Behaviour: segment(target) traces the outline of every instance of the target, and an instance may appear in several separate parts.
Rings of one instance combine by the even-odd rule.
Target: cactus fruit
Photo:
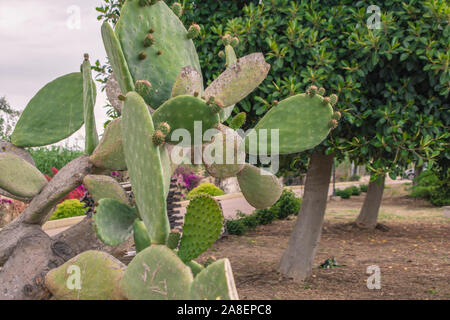
[[[181,17],[183,13],[183,8],[182,4],[181,4],[177,2],[173,3],[172,7],[172,11],[174,12],[177,17]]]
[[[119,41],[112,27],[105,21],[102,25],[101,32],[105,49],[107,54],[114,73],[116,79],[119,84],[122,94],[125,94],[131,91],[134,91],[134,82],[130,72],[123,52]]]
[[[129,264],[121,281],[121,287],[126,297],[130,300],[185,300],[189,299],[189,293],[191,284],[193,280],[193,276],[190,268],[183,263],[171,249],[161,245],[153,245],[139,253]]]
[[[187,35],[188,39],[194,39],[200,36],[201,29],[199,25],[198,24],[194,24],[190,26],[188,30],[188,34]]]
[[[333,119],[339,121],[341,119],[342,115],[340,112],[335,112],[332,117]]]
[[[236,130],[240,129],[244,124],[246,122],[246,118],[247,116],[245,112],[242,112],[238,114],[231,120],[230,127],[231,129]]]
[[[203,154],[203,163],[208,173],[215,178],[224,179],[236,176],[236,174],[243,169],[245,162],[245,153],[241,145],[243,140],[237,132],[223,125],[219,125],[219,133],[215,135],[212,142],[204,147]]]
[[[185,129],[190,133],[190,137],[194,137],[198,134],[204,134],[207,129],[214,128],[219,122],[219,116],[213,113],[205,101],[189,95],[183,95],[172,98],[166,102],[159,108],[155,112],[153,115],[154,123],[157,124],[164,122],[168,123],[170,126],[170,132],[167,136],[166,143],[186,146],[194,145],[198,142],[194,139],[188,142],[184,141],[180,144],[180,142],[172,137],[173,132],[178,129]],[[195,122],[201,122],[202,126],[202,132],[195,133]],[[199,143],[203,143],[201,140]]]
[[[268,154],[288,154],[301,152],[312,148],[317,145],[328,136],[330,129],[329,124],[333,114],[333,109],[330,104],[323,105],[323,97],[316,95],[312,98],[307,94],[301,94],[286,99],[278,104],[276,108],[272,108],[260,121],[255,127],[253,132],[246,137],[246,152],[256,152],[248,149],[250,149],[250,140],[255,138],[255,134],[259,136],[260,130],[267,130],[267,139],[266,146],[259,140],[259,147],[263,150],[267,150]],[[279,150],[271,150],[272,146],[272,134],[278,134],[279,140],[274,141],[277,145]],[[272,129],[277,131],[273,133]]]
[[[95,229],[99,238],[106,244],[112,246],[116,246],[122,243],[132,234],[134,222],[138,216],[137,210],[119,201],[111,199],[101,199],[96,209],[96,214],[94,214],[93,218],[95,225]]]
[[[15,154],[7,152],[2,152],[0,155],[0,187],[15,196],[27,198],[33,197],[40,193],[47,183],[47,179],[43,176],[39,170],[27,161]]]
[[[202,75],[194,68],[189,66],[181,69],[181,71],[177,77],[174,84],[171,95],[172,98],[177,96],[184,95],[194,95],[197,91],[198,95],[203,93],[203,80]]]
[[[231,265],[228,259],[222,259],[213,263],[199,273],[195,278],[191,286],[190,293],[190,299],[195,300],[238,300],[239,298],[235,284]]]
[[[157,146],[162,146],[165,142],[166,136],[162,131],[158,130],[156,130],[153,134],[152,139],[153,143]]]
[[[190,261],[185,264],[191,269],[191,270],[193,274],[194,278],[201,272],[204,270],[204,267],[200,264],[195,261]]]
[[[106,128],[104,132],[103,136],[99,144],[90,157],[90,162],[94,164],[98,168],[121,171],[127,169],[123,147],[122,120],[121,118],[117,118],[110,122]]]
[[[234,36],[231,40],[230,45],[234,48],[236,48],[239,44],[239,38],[235,37]]]
[[[129,204],[128,196],[125,191],[117,181],[113,178],[108,176],[98,175],[87,175],[83,180],[83,184],[89,192],[95,202],[98,202],[102,199],[109,198],[121,202],[125,204]]]
[[[146,80],[137,80],[135,86],[135,91],[143,97],[149,95],[152,89],[152,87],[151,83]]]
[[[57,300],[120,300],[124,298],[121,293],[119,284],[126,268],[126,266],[116,259],[105,252],[95,251],[87,251],[71,259],[59,267],[50,271],[45,278],[45,285]],[[80,278],[76,278],[79,274]]]
[[[16,125],[11,137],[11,142],[18,147],[32,147],[43,146],[58,142],[70,136],[78,130],[84,124],[83,95],[83,77],[82,73],[72,73],[56,79],[45,86],[33,97],[26,107]],[[94,100],[96,91],[94,89]]]
[[[182,236],[179,247],[178,255],[183,262],[191,261],[207,250],[215,241],[219,239],[223,225],[223,218],[221,209],[219,203],[209,195],[201,194],[191,200],[187,208],[187,212],[185,216],[185,222],[183,227]]]
[[[181,234],[179,230],[175,229],[170,232],[169,237],[167,245],[170,249],[174,250],[178,248],[181,237]]]
[[[133,225],[133,233],[136,250],[137,254],[138,253],[142,251],[151,246],[151,240],[149,236],[148,231],[143,221],[139,219],[136,219]]]
[[[246,164],[242,170],[237,175],[238,183],[245,198],[249,204],[258,209],[263,209],[272,206],[281,196],[283,188],[279,181],[273,174],[251,165]]]
[[[326,91],[322,86],[318,91],[318,94],[322,96],[324,96],[324,95]]]
[[[223,51],[219,51],[218,56],[223,59],[227,58],[226,57],[225,52]]]
[[[166,244],[170,229],[166,211],[165,187],[161,162],[160,149],[152,142],[152,137],[155,131],[152,118],[145,102],[141,96],[133,91],[127,94],[123,109],[122,118],[122,128],[124,140],[124,153],[137,206],[147,229],[148,229],[152,243],[159,244]],[[164,122],[159,120],[157,123]]]
[[[92,78],[91,65],[89,61],[89,56],[85,53],[85,59],[82,64],[83,80],[83,98],[84,112],[85,134],[85,153],[90,155],[98,145],[99,141],[98,135],[96,127],[94,109],[95,105],[96,89],[94,82]]]
[[[222,37],[222,41],[225,47],[226,46],[231,45],[232,38],[231,35],[227,34]]]
[[[121,11],[121,15],[116,25],[116,33],[121,45],[131,74],[135,80],[148,80],[153,86],[152,92],[145,97],[145,101],[154,109],[158,108],[163,102],[170,98],[173,86],[178,75],[183,67],[190,66],[201,72],[198,56],[192,40],[187,39],[187,31],[183,24],[168,6],[162,1],[150,6],[140,7],[136,1],[126,1]],[[135,39],[144,39],[152,28],[153,30],[154,43],[151,47],[145,48],[142,42]],[[139,55],[142,51],[149,57],[156,56],[157,51],[164,53],[157,58],[139,60]]]
[[[235,104],[246,97],[249,94],[265,79],[270,69],[270,65],[266,63],[263,54],[259,53],[255,53],[239,59],[236,64],[232,65],[221,74],[205,91],[204,95],[207,100],[211,97],[218,99],[223,102],[225,108]]]
[[[329,98],[330,98],[330,102],[332,106],[335,106],[337,104],[338,100],[338,96],[335,94],[331,94]]]

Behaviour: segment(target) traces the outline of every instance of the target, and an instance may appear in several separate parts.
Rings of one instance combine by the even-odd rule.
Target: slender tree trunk
[[[368,188],[366,197],[358,218],[356,220],[356,225],[360,227],[370,229],[374,229],[377,225],[377,221],[380,207],[384,190],[385,180],[385,175],[381,178],[370,182]]]
[[[330,180],[334,155],[324,155],[315,151],[311,157],[306,179],[305,190],[301,209],[295,226],[290,238],[288,246],[281,260],[279,267],[279,271],[285,276],[293,278],[297,282],[303,281],[311,275],[313,263],[320,239],[328,196]]]

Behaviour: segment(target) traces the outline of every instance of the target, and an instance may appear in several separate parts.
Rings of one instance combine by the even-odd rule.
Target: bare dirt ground
[[[204,262],[209,255],[217,258],[228,257],[231,262],[239,294],[241,299],[281,299],[285,300],[314,299],[450,299],[450,219],[443,217],[441,208],[434,208],[426,202],[410,199],[405,196],[407,185],[387,186],[380,213],[379,222],[388,227],[388,231],[377,230],[369,231],[355,228],[350,224],[356,217],[366,194],[346,200],[329,200],[322,236],[316,257],[312,277],[303,283],[295,283],[290,279],[284,278],[275,270],[289,241],[289,236],[294,226],[296,217],[283,221],[279,220],[270,225],[260,226],[243,236],[229,236],[219,241],[197,260]],[[365,270],[372,265],[377,265],[381,270],[381,290],[368,290],[366,283],[369,276]],[[344,266],[327,269],[317,268],[326,260],[333,257]]]

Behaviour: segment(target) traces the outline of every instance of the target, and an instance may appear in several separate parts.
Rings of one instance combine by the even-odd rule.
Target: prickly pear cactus
[[[33,97],[26,107],[16,125],[11,137],[11,142],[18,147],[32,147],[43,146],[58,142],[70,136],[78,130],[84,124],[83,91],[83,77],[82,73],[72,73],[56,79],[45,86]],[[96,92],[94,89],[94,101]]]
[[[126,268],[127,267],[118,260],[106,253],[98,251],[87,251],[71,259],[61,266],[52,270],[46,275],[45,282],[46,286],[57,300],[120,300],[124,299],[119,284]]]
[[[223,216],[220,206],[217,201],[208,195],[199,195],[190,201],[185,218],[181,241],[179,247],[178,255],[183,262],[188,262],[196,258],[202,253],[206,251],[215,241],[219,239],[223,225]]]
[[[190,268],[183,263],[174,252],[165,246],[159,245],[153,245],[138,254],[131,262],[126,270],[121,282],[121,286],[126,297],[130,300],[186,300],[190,298],[189,295],[190,287],[193,280],[193,276]]]
[[[12,153],[0,153],[0,187],[15,196],[27,198],[31,198],[37,195],[44,187],[47,183],[47,179],[31,164],[22,158]]]
[[[88,175],[83,179],[83,184],[87,189],[95,202],[98,202],[102,199],[108,198],[127,204],[129,203],[127,194],[117,181],[113,178],[108,176],[96,175]]]
[[[139,219],[136,219],[133,225],[133,233],[136,250],[137,254],[138,253],[151,246],[151,240],[149,236],[148,231],[143,221]]]

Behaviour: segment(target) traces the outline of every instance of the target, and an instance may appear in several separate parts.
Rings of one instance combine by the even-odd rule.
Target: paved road
[[[248,204],[246,200],[241,196],[237,195],[237,196],[227,199],[220,200],[222,207],[225,219],[231,219],[235,218],[237,210],[244,213],[249,214],[253,212],[255,208]],[[344,189],[352,185],[357,185],[365,183],[363,182],[347,182],[345,183],[340,183],[336,184],[336,189]],[[46,231],[51,237],[67,229],[67,228],[54,229]],[[406,183],[411,181],[408,180],[398,180],[392,181],[386,181],[386,185],[395,184],[401,184]],[[301,197],[304,191],[303,187],[297,187],[293,189],[296,194]],[[179,211],[183,217],[186,212],[186,208],[182,207]],[[329,196],[331,196],[333,192],[333,187],[330,183]]]

